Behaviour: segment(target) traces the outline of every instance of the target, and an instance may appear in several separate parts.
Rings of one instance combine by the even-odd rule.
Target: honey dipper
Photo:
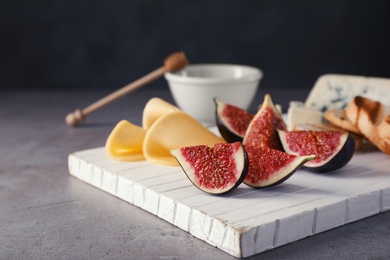
[[[70,126],[75,126],[81,122],[84,121],[87,115],[91,114],[101,108],[139,88],[162,76],[166,72],[179,70],[185,67],[188,63],[188,61],[184,53],[185,52],[175,52],[167,57],[164,61],[164,66],[157,69],[129,84],[104,97],[81,110],[76,108],[75,112],[68,114],[65,119],[66,123]]]

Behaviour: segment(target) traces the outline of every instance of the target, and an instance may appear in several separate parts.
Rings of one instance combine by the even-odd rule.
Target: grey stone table
[[[234,258],[157,217],[74,178],[68,174],[67,157],[70,152],[103,146],[106,139],[113,127],[118,121],[124,118],[140,125],[143,107],[150,98],[156,96],[172,102],[172,98],[167,88],[146,87],[93,114],[80,126],[73,128],[68,127],[64,121],[65,115],[77,108],[82,108],[109,93],[102,91],[28,91],[0,92],[0,259],[234,259]],[[248,259],[387,259],[390,255],[390,212],[387,212],[254,256]],[[257,103],[261,101],[265,92],[271,93],[275,102],[287,106],[289,99],[304,100],[307,94],[303,91],[270,89],[262,88],[250,110],[255,109]]]

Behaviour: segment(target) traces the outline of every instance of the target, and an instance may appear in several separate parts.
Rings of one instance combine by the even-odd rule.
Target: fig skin
[[[243,136],[238,135],[231,131],[226,126],[218,116],[217,121],[217,127],[219,131],[219,132],[223,138],[224,139],[228,142],[231,143],[238,142],[242,142],[243,138]]]
[[[236,131],[232,130],[231,127],[226,126],[228,123],[224,120],[223,119],[221,114],[226,106],[230,106],[237,111],[245,116],[245,120],[248,119],[247,121],[241,123],[243,123],[242,127],[246,130],[249,124],[251,119],[253,119],[254,115],[249,113],[245,110],[235,106],[226,103],[216,98],[214,98],[215,108],[215,112],[216,124],[219,131],[221,135],[227,142],[231,143],[238,142],[242,142],[244,137],[245,133],[240,134]]]
[[[324,173],[337,170],[345,166],[352,158],[354,154],[355,150],[355,141],[351,134],[350,133],[347,139],[347,140],[342,148],[337,154],[336,156],[326,163],[324,165],[316,167],[310,167],[303,165],[302,168],[308,170],[312,172],[320,173]]]
[[[181,153],[181,149],[185,149],[187,147],[183,147],[179,149],[171,149],[171,153],[176,159],[187,177],[195,187],[204,192],[211,194],[218,195],[227,193],[235,189],[243,182],[247,175],[248,171],[249,160],[247,154],[245,147],[241,143],[237,142],[239,144],[242,156],[242,168],[240,172],[239,178],[236,179],[234,185],[218,188],[209,188],[198,183],[196,175],[194,171],[193,165],[187,162],[185,158]],[[198,147],[203,146],[202,144]],[[217,143],[214,147],[218,145]]]

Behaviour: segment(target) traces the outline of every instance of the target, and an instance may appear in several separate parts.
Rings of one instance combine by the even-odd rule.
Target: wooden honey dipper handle
[[[75,126],[81,122],[84,121],[87,115],[91,114],[101,108],[102,108],[118,99],[141,87],[162,76],[165,72],[179,70],[183,68],[188,64],[188,60],[183,52],[176,52],[167,57],[164,62],[164,66],[157,69],[129,84],[93,103],[82,110],[76,108],[75,112],[68,114],[65,119],[66,123],[70,126]]]

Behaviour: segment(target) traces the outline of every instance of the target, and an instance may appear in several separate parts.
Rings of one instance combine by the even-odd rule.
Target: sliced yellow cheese
[[[106,142],[105,148],[110,158],[114,160],[123,161],[136,161],[145,160],[143,153],[143,144],[146,134],[146,130],[138,126],[133,124],[126,120],[122,120],[116,125],[110,134]]]
[[[163,115],[164,115],[171,112],[179,111],[179,108],[159,98],[155,97],[154,97],[147,102],[143,111],[142,125],[144,129],[149,129],[157,119]]]
[[[170,150],[173,149],[177,149],[184,146],[203,145],[207,145],[211,147],[217,143],[226,143],[226,141],[212,132],[198,121],[182,111],[176,111],[164,115],[157,119],[147,132],[144,140],[143,149],[146,159],[157,164],[174,165],[178,165],[176,159],[171,155]]]

